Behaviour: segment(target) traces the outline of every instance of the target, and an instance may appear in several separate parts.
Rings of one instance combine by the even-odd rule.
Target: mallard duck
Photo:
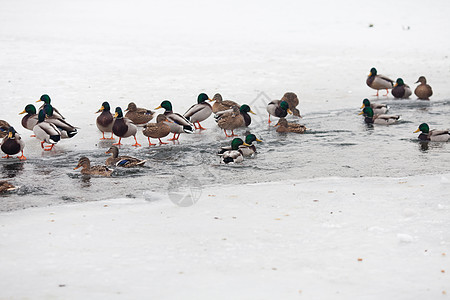
[[[414,92],[414,93],[419,99],[424,100],[429,100],[429,96],[430,98],[433,94],[433,92],[431,86],[427,84],[427,81],[425,77],[424,76],[420,76],[416,83],[420,83],[416,88]]]
[[[366,98],[365,100],[364,98],[361,108],[362,109],[365,107],[371,107],[375,115],[376,114],[384,114],[388,111],[389,107],[385,104],[379,104],[371,102]]]
[[[295,123],[288,122],[285,118],[280,118],[278,122],[275,126],[276,127],[277,127],[276,131],[280,133],[292,132],[295,133],[303,133],[308,129],[303,125],[302,125]]]
[[[118,147],[114,146],[111,146],[108,151],[104,152],[107,154],[111,154],[111,155],[106,161],[106,165],[109,166],[115,166],[129,168],[137,166],[143,166],[147,160],[142,160],[134,157],[128,156],[117,156],[119,155],[119,151]]]
[[[281,99],[281,101],[285,101],[289,104],[289,108],[292,112],[293,115],[301,118],[300,111],[296,108],[299,104],[299,100],[296,94],[292,92],[286,92]]]
[[[5,120],[0,120],[0,138],[5,138],[3,137],[7,136],[9,127],[11,127],[8,122],[4,121]]]
[[[43,109],[44,109],[46,116],[45,122],[51,123],[55,125],[57,127],[61,134],[61,138],[65,139],[66,138],[71,138],[77,134],[77,128],[73,126],[67,122],[63,119],[59,118],[58,115],[54,115],[54,108],[50,105],[52,104],[45,104]]]
[[[81,174],[88,175],[109,176],[111,175],[112,171],[112,170],[105,166],[101,165],[97,165],[91,167],[89,158],[85,157],[81,157],[78,162],[77,166],[73,169],[75,170],[81,167],[82,167]]]
[[[24,110],[20,113],[18,114],[27,114],[23,117],[21,122],[23,127],[28,130],[33,131],[34,126],[38,123],[38,117],[35,105],[29,104],[27,105],[26,105]]]
[[[248,145],[243,144],[239,146],[239,149],[245,158],[252,155],[257,152],[256,151],[256,146],[252,143],[256,141],[258,142],[262,142],[263,141],[259,139],[253,134],[248,134],[245,139],[245,143]],[[226,152],[232,150],[232,146],[231,145],[229,146],[221,147],[220,151],[219,149],[218,155],[222,155]]]
[[[51,100],[49,96],[47,94],[43,94],[38,101],[35,102],[44,102],[39,109],[40,110],[42,110],[46,104],[51,104]],[[61,114],[55,107],[54,110],[54,115],[59,118],[61,119],[65,119]]]
[[[388,90],[393,88],[393,83],[395,82],[391,79],[383,75],[378,75],[377,72],[376,68],[372,68],[368,77],[366,81],[366,84],[373,89],[378,90],[376,95],[378,98],[379,94],[379,90],[384,89],[386,89],[387,92],[385,96],[387,96],[389,92]]]
[[[101,140],[109,139],[112,140],[114,139],[112,129],[114,121],[114,117],[110,111],[110,107],[109,103],[105,101],[102,105],[101,107],[96,113],[102,113],[97,117],[96,122],[97,128],[101,131],[103,136],[102,136]],[[109,138],[105,138],[104,133],[106,132],[111,132],[111,137]]]
[[[133,123],[139,125],[148,123],[149,121],[153,119],[154,112],[150,110],[143,108],[138,108],[134,102],[130,102],[126,110],[125,118],[126,118],[130,119]]]
[[[0,181],[0,193],[2,193],[15,190],[16,189],[18,189],[13,185],[11,184],[6,181]]]
[[[221,155],[222,155],[221,162],[226,163],[224,164],[234,163],[238,163],[243,161],[243,151],[238,147],[242,145],[247,146],[251,146],[247,144],[240,138],[236,138],[232,140],[231,145],[231,150],[224,151]]]
[[[38,123],[33,127],[33,131],[35,135],[41,142],[41,146],[45,151],[49,151],[53,149],[54,145],[61,139],[61,134],[55,125],[51,123],[45,122],[45,110],[40,110],[38,114]],[[52,144],[48,147],[44,147],[44,143]]]
[[[271,115],[279,118],[286,117],[288,113],[292,115],[292,112],[289,105],[287,101],[278,100],[274,100],[270,102],[269,102],[266,108],[266,109],[269,114],[269,118],[268,123],[270,124],[271,122],[270,117]]]
[[[233,101],[229,100],[223,100],[223,99],[221,95],[222,94],[216,93],[212,99],[212,100],[209,101],[215,101],[215,102],[212,107],[212,110],[214,114],[217,114],[219,112],[228,110],[235,106],[237,106],[239,109],[240,105],[239,104]]]
[[[201,126],[200,122],[206,120],[212,113],[212,108],[210,104],[206,102],[207,100],[212,101],[205,93],[201,93],[200,95],[199,93],[197,100],[197,104],[193,105],[188,110],[184,115],[185,118],[194,124],[195,129],[206,130],[206,129]],[[197,129],[196,123],[198,124],[198,128]]]
[[[174,113],[172,110],[172,105],[170,101],[164,100],[159,107],[155,108],[156,109],[164,108],[165,110],[164,114],[171,123],[169,123],[170,131],[174,134],[173,138],[169,139],[171,141],[178,140],[181,133],[193,133],[196,127],[192,123],[179,113]]]
[[[2,158],[8,158],[11,156],[9,155],[14,155],[20,152],[21,152],[21,156],[16,157],[20,160],[26,160],[26,158],[23,154],[23,150],[25,145],[20,136],[15,130],[13,127],[9,127],[8,131],[8,135],[2,140],[0,149],[7,155]]]
[[[418,137],[419,140],[427,141],[446,142],[450,139],[450,131],[448,130],[435,130],[437,129],[430,130],[428,124],[426,123],[421,123],[418,128],[414,133],[421,131],[421,133]]]
[[[248,127],[251,123],[251,118],[248,114],[248,112],[255,114],[248,105],[244,104],[239,108],[234,106],[232,111],[227,111],[217,117],[216,121],[219,127],[223,129],[225,133],[226,137],[231,137],[236,136],[234,133],[234,129],[242,127]],[[227,130],[231,130],[233,134],[229,135],[227,134]]]
[[[379,115],[375,115],[371,107],[365,107],[361,113],[359,113],[360,115],[364,114],[365,117],[364,121],[368,124],[373,124],[390,125],[395,123],[400,119],[400,115],[389,115],[383,114]]]
[[[169,124],[171,123],[164,114],[159,114],[156,119],[157,123],[148,123],[144,126],[143,133],[144,135],[148,137],[149,145],[149,146],[153,145],[157,145],[151,143],[150,138],[158,138],[161,145],[162,144],[168,144],[166,143],[161,141],[161,137],[162,138],[166,136],[171,132]]]
[[[398,78],[392,90],[392,94],[395,98],[406,99],[404,98],[409,98],[410,95],[411,97],[412,92],[409,86],[405,84],[402,78]]]
[[[120,107],[116,107],[114,116],[115,120],[113,124],[113,128],[112,129],[114,134],[119,137],[119,142],[112,145],[123,145],[120,143],[122,138],[126,138],[132,136],[134,137],[136,143],[131,146],[141,146],[137,141],[136,136],[137,130],[137,126],[132,123],[128,118],[124,118],[123,115],[122,109]]]

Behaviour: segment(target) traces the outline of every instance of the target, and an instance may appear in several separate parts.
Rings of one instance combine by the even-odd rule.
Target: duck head
[[[241,106],[239,110],[241,111],[239,112],[243,112],[247,113],[249,112],[256,115],[250,108],[248,105],[244,104],[242,105]]]
[[[104,111],[110,111],[110,107],[109,103],[105,101],[104,103],[103,101],[101,108],[95,113],[98,113]]]
[[[163,108],[167,111],[172,111],[172,105],[170,101],[166,100],[165,100],[161,102],[160,106],[154,109],[158,109]]]
[[[119,119],[123,118],[123,113],[121,108],[120,107],[116,107],[115,112],[114,118]]]
[[[361,109],[365,107],[370,107],[370,102],[366,97],[363,101],[363,103],[361,107]]]
[[[44,96],[43,94],[37,102],[43,102],[47,104],[50,104],[51,101],[50,97],[46,94],[44,94]]]
[[[426,134],[430,133],[429,132],[429,127],[427,123],[424,123],[420,124],[417,130],[413,132],[416,133],[420,131]]]
[[[26,104],[24,111],[18,114],[26,114],[24,113],[32,114],[36,114],[36,107],[34,105],[30,104],[28,104],[27,106]]]
[[[208,94],[202,93],[200,95],[199,93],[197,100],[198,104],[202,103],[208,100],[209,101],[213,101],[206,95]]]

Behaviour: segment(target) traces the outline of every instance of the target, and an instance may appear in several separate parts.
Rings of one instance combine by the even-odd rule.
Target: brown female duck
[[[156,119],[157,123],[148,123],[144,126],[143,133],[144,135],[148,137],[149,145],[149,146],[153,145],[157,145],[151,143],[150,138],[155,138],[159,139],[160,144],[169,144],[164,142],[163,141],[162,143],[161,138],[166,137],[171,132],[169,124],[171,123],[164,114],[159,114]]]
[[[113,171],[105,166],[98,165],[92,166],[91,167],[89,158],[85,157],[81,157],[77,165],[74,169],[75,170],[81,167],[82,167],[81,174],[88,175],[109,176],[110,176],[112,172]]]
[[[126,110],[125,118],[126,118],[130,119],[133,123],[139,125],[148,123],[149,121],[153,119],[154,113],[154,112],[145,108],[138,108],[134,102],[130,102]]]
[[[104,152],[107,154],[111,154],[111,155],[106,161],[106,165],[109,166],[115,166],[129,168],[137,166],[143,166],[147,160],[142,160],[134,157],[128,156],[119,156],[119,151],[118,147],[114,146],[111,146],[108,151]]]

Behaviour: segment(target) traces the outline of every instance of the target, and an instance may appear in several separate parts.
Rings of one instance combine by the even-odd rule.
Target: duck
[[[185,112],[183,116],[188,120],[194,124],[195,129],[204,130],[206,130],[206,128],[202,127],[200,123],[201,122],[205,120],[211,115],[213,111],[211,105],[205,101],[213,101],[204,93],[202,93],[198,95],[197,100],[197,104],[196,104],[192,106]],[[198,126],[197,128],[196,124],[197,122]]]
[[[295,93],[291,92],[286,92],[281,99],[281,101],[285,101],[289,104],[289,108],[292,112],[293,115],[301,118],[300,111],[296,108],[299,104],[299,100],[297,95]]]
[[[171,123],[164,114],[159,114],[156,119],[156,123],[148,123],[144,125],[143,134],[148,137],[149,146],[155,145],[157,144],[152,144],[150,138],[158,138],[161,145],[162,144],[169,144],[164,142],[163,141],[162,143],[161,138],[165,137],[170,134],[171,130],[169,124]]]
[[[55,125],[51,123],[45,122],[46,115],[44,110],[40,110],[38,114],[38,123],[33,127],[33,131],[35,135],[41,142],[41,146],[45,151],[49,151],[53,149],[54,145],[60,141],[61,137],[61,133]],[[50,146],[44,147],[44,143],[50,144]]]
[[[433,92],[431,86],[427,84],[427,80],[426,80],[425,76],[420,76],[416,83],[421,83],[415,88],[414,93],[420,100],[431,100],[429,99],[433,94]]]
[[[409,98],[410,95],[411,97],[412,92],[410,88],[407,84],[405,84],[402,78],[398,78],[392,90],[392,94],[395,98],[404,99]]]
[[[49,96],[47,94],[43,94],[38,101],[35,102],[44,102],[39,109],[40,110],[42,110],[46,104],[51,104],[51,100]],[[55,107],[54,110],[54,115],[59,118],[61,119],[65,119],[61,114]]]
[[[280,118],[278,122],[275,126],[276,128],[277,126],[276,132],[283,133],[289,132],[298,133],[304,133],[307,129],[305,126],[300,124],[289,122],[284,118]]]
[[[131,120],[134,124],[140,125],[145,124],[152,120],[154,115],[154,112],[145,108],[138,108],[134,102],[130,102],[126,110],[125,118],[127,118]]]
[[[418,137],[419,140],[426,141],[447,142],[450,138],[450,131],[448,130],[438,130],[434,129],[430,131],[429,126],[427,123],[421,123],[418,128],[414,133],[421,131],[421,133]]]
[[[170,131],[174,134],[173,138],[169,139],[170,141],[174,141],[179,139],[181,133],[187,133],[189,134],[194,133],[195,128],[194,124],[190,121],[185,118],[185,117],[178,113],[174,113],[172,110],[172,105],[170,101],[164,99],[156,109],[164,108],[165,110],[164,114],[171,123],[169,123]]]
[[[237,106],[239,109],[240,105],[234,101],[228,100],[223,100],[223,99],[221,95],[222,94],[216,93],[212,99],[209,101],[215,101],[215,102],[212,107],[212,110],[214,114],[217,114],[219,112],[229,110],[233,108],[231,107]]]
[[[0,120],[0,138],[3,138],[8,135],[8,131],[9,127],[11,127],[8,122],[4,120]]]
[[[8,182],[3,180],[4,181],[0,181],[0,193],[4,193],[10,191],[14,191],[12,190],[18,189],[16,187]]]
[[[375,115],[371,107],[365,107],[361,113],[359,113],[360,115],[364,114],[365,118],[365,123],[369,124],[373,124],[390,125],[395,123],[400,119],[400,115],[386,115],[388,114]]]
[[[289,114],[292,114],[292,112],[289,105],[287,101],[281,100],[274,100],[270,102],[269,102],[266,108],[267,111],[269,115],[269,118],[268,123],[270,124],[271,122],[270,117],[271,115],[279,118],[285,117]]]
[[[21,152],[21,156],[16,157],[20,160],[26,160],[26,158],[23,153],[23,150],[25,145],[20,136],[15,130],[13,127],[9,127],[8,130],[8,135],[3,138],[0,148],[7,155],[2,158],[8,158],[12,155],[19,154],[17,153]]]
[[[76,127],[73,126],[63,119],[59,118],[58,115],[54,114],[54,108],[50,105],[52,104],[45,104],[44,108],[46,116],[45,122],[51,123],[55,125],[57,127],[61,134],[61,138],[63,139],[70,138],[74,137],[78,132]]]
[[[239,149],[244,157],[248,157],[251,156],[256,153],[256,146],[252,144],[254,143],[252,142],[261,142],[263,141],[259,139],[253,134],[247,134],[245,140],[246,145],[243,144],[239,146]],[[218,155],[222,155],[227,151],[233,150],[231,145],[229,146],[221,147],[218,153]]]
[[[97,127],[102,133],[102,138],[100,138],[100,140],[104,140],[106,139],[110,140],[114,140],[114,135],[112,129],[114,121],[114,117],[112,113],[110,111],[110,107],[109,103],[105,100],[100,108],[96,113],[102,113],[97,117],[96,122]],[[105,132],[111,132],[111,137],[109,138],[105,138]]]
[[[27,114],[22,118],[21,122],[22,126],[26,129],[33,131],[34,126],[38,123],[38,117],[37,113],[36,108],[33,104],[30,104],[26,105],[24,110],[18,114]]]
[[[384,114],[388,111],[389,107],[385,104],[380,104],[371,102],[366,98],[365,98],[361,107],[362,110],[365,107],[371,107],[375,115],[376,114]]]
[[[251,123],[251,117],[247,114],[250,113],[255,114],[248,105],[244,104],[239,107],[235,105],[231,111],[227,111],[221,114],[217,117],[216,121],[219,127],[224,130],[226,137],[232,137],[236,136],[233,130],[242,127],[248,127]],[[227,130],[231,130],[231,135],[227,135]]]
[[[371,68],[369,75],[366,81],[366,84],[373,89],[378,90],[376,95],[378,98],[379,94],[379,90],[384,89],[386,89],[387,93],[383,96],[387,96],[389,92],[388,90],[393,88],[394,81],[391,79],[383,75],[379,74],[377,74],[377,69],[375,68]]]
[[[106,166],[101,165],[97,165],[91,166],[89,158],[85,157],[81,157],[78,162],[77,166],[73,169],[75,170],[81,167],[82,167],[81,174],[86,175],[91,175],[106,176],[110,177],[113,170],[110,169]]]
[[[111,154],[111,155],[106,161],[106,165],[109,166],[115,166],[129,168],[137,166],[143,166],[147,160],[142,160],[134,157],[128,156],[119,156],[119,150],[117,146],[111,146],[108,151],[104,152],[107,154]]]
[[[247,146],[251,146],[247,144],[240,138],[234,138],[231,142],[231,150],[224,151],[221,155],[221,162],[226,164],[233,163],[239,163],[243,161],[243,153],[240,147],[242,145]]]
[[[138,142],[136,138],[137,128],[137,126],[131,122],[128,118],[124,118],[123,115],[122,109],[120,107],[116,107],[114,116],[115,120],[112,127],[113,133],[114,134],[119,137],[119,139],[118,143],[114,143],[113,145],[122,145],[121,143],[121,139],[133,136],[135,140],[135,144],[131,145],[136,147],[141,146]]]

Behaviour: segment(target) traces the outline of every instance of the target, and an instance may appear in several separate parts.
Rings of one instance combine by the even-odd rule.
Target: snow
[[[105,299],[124,298],[181,299],[441,299],[450,291],[449,173],[399,178],[321,178],[248,185],[203,186],[199,200],[190,207],[177,206],[172,202],[177,193],[159,194],[150,190],[140,197],[45,207],[0,213],[0,299]],[[450,41],[448,37],[450,1],[434,1],[355,1],[230,1],[218,3],[207,1],[37,1],[17,0],[0,3],[0,88],[3,119],[9,119],[15,128],[21,128],[18,113],[45,93],[50,95],[55,106],[91,140],[95,138],[94,113],[105,100],[124,107],[131,99],[141,106],[153,108],[166,98],[176,103],[176,111],[183,112],[194,103],[198,93],[206,91],[210,97],[216,92],[239,102],[251,102],[261,91],[276,100],[288,90],[299,94],[301,112],[306,118],[311,111],[331,113],[336,109],[360,107],[362,99],[374,93],[364,83],[371,66],[391,78],[402,77],[412,86],[420,75],[425,75],[435,91],[432,101],[447,99],[450,92],[448,81]],[[29,159],[43,159],[38,144],[33,144],[27,134],[23,134]],[[75,139],[60,145],[64,152],[74,146],[94,148]]]
[[[104,299],[125,298],[180,299],[296,299],[300,297],[308,299],[380,299],[388,297],[394,299],[435,299],[450,289],[448,276],[450,235],[449,204],[450,189],[446,182],[450,174],[401,178],[330,178],[295,180],[254,185],[204,187],[196,204],[186,208],[174,205],[167,194],[153,195],[149,192],[137,199],[123,199],[30,209],[0,214],[0,287],[2,298],[65,299],[98,298]]]

